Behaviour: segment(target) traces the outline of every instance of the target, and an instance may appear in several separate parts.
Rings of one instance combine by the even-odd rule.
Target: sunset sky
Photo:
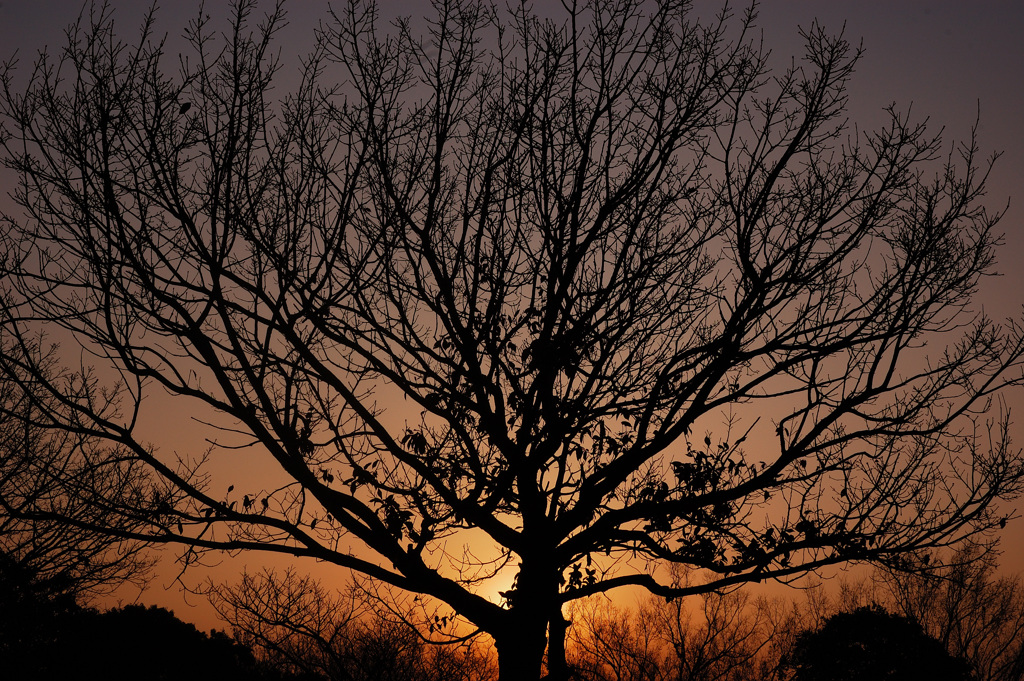
[[[984,153],[1002,152],[989,181],[988,206],[995,211],[1010,203],[1001,226],[1007,237],[999,258],[1000,278],[986,281],[977,299],[978,306],[994,317],[1021,316],[1024,302],[1024,4],[1016,0],[940,0],[769,0],[761,4],[759,25],[778,65],[785,64],[789,56],[801,54],[798,26],[807,27],[816,19],[831,32],[843,31],[853,44],[862,41],[865,52],[849,89],[850,121],[868,130],[880,124],[884,107],[894,102],[902,109],[910,108],[914,119],[928,118],[935,131],[944,126],[947,145],[967,137],[980,110],[979,143]],[[75,18],[83,4],[78,0],[0,0],[0,57],[9,58],[17,49],[23,69],[29,66],[36,50],[44,46],[60,48],[64,28]],[[285,65],[284,76],[295,73],[298,57],[308,51],[317,21],[326,17],[327,0],[293,0],[289,5],[290,24],[279,42]],[[166,569],[143,600],[169,606],[183,619],[197,621],[207,628],[216,624],[199,598],[182,599],[173,583],[174,570]],[[1024,572],[1024,518],[1009,523],[1003,537],[1003,569],[1009,572]],[[175,35],[199,4],[190,0],[166,0],[160,5],[159,28]],[[112,0],[120,33],[130,43],[135,37],[141,11],[135,2]],[[426,0],[381,3],[386,13],[420,15],[430,10]],[[1016,416],[1014,430],[1018,444],[1024,444],[1024,390],[1007,397]],[[721,3],[699,0],[696,11],[707,14]],[[208,0],[208,6],[226,6],[227,2]],[[222,570],[237,570],[237,563],[229,562]],[[539,11],[546,3],[534,0]],[[186,440],[175,446],[194,446]],[[1024,501],[1015,512],[1024,512]]]

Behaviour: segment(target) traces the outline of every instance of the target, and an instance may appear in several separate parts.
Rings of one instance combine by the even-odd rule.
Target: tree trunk
[[[553,612],[549,625],[549,631],[547,657],[548,674],[545,681],[566,681],[570,678],[569,669],[566,659],[565,636],[570,622],[563,617],[560,606]]]
[[[548,635],[549,623],[552,637],[551,648],[548,652],[548,674],[545,681],[561,681],[567,677],[564,650],[565,623],[561,613],[559,597],[559,572],[536,560],[535,556],[525,557],[517,577],[514,600],[503,629],[495,638],[498,655],[499,681],[537,681],[542,678],[545,650],[549,645]]]
[[[543,621],[538,627],[536,622],[530,627],[518,631],[511,629],[499,638],[495,638],[498,657],[499,681],[538,681],[541,677],[541,672],[546,640]]]

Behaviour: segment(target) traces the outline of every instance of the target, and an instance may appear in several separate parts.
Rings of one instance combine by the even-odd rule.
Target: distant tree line
[[[593,601],[574,611],[570,648],[577,678],[592,681],[813,681],[828,679],[861,680],[892,678],[937,681],[1021,681],[1024,677],[1024,582],[1018,577],[999,576],[994,563],[970,552],[955,555],[948,567],[930,574],[897,574],[878,571],[862,581],[823,585],[808,590],[802,600],[755,598],[746,590],[667,602],[652,598],[633,610],[622,610],[605,601]]]
[[[1018,577],[999,577],[991,561],[963,561],[930,577],[878,574],[861,582],[811,588],[803,599],[753,597],[747,590],[674,600],[649,598],[634,609],[617,606],[604,597],[587,598],[571,611],[566,652],[572,677],[581,681],[807,681],[899,678],[904,681],[1021,681],[1024,677],[1024,582]],[[479,637],[462,640],[450,626],[448,646],[428,643],[434,633],[401,613],[352,590],[334,594],[317,582],[294,573],[245,575],[236,586],[215,588],[211,598],[233,632],[201,632],[164,608],[129,605],[102,611],[80,605],[68,591],[50,589],[50,583],[7,554],[0,554],[0,661],[5,678],[37,680],[79,678],[184,680],[297,681],[488,681],[498,678],[492,643]]]
[[[0,553],[0,678],[45,681],[74,678],[125,681],[143,678],[159,681],[437,681],[483,681],[496,677],[495,660],[480,646],[445,647],[427,644],[417,631],[398,622],[371,617],[332,622],[334,635],[326,645],[316,645],[313,630],[302,629],[302,623],[290,623],[294,630],[293,645],[273,645],[271,638],[260,639],[239,628],[233,636],[215,629],[205,634],[161,607],[132,604],[103,611],[80,605],[67,592],[50,590],[47,581],[8,554]]]
[[[601,595],[582,601],[569,612],[566,653],[572,678],[582,681],[803,681],[893,678],[938,681],[1019,681],[1024,680],[1024,582],[1018,577],[999,576],[994,560],[973,550],[943,558],[946,568],[911,575],[877,571],[861,581],[819,584],[798,599],[755,597],[748,589],[681,599],[650,597],[634,608],[621,607]],[[365,587],[340,594],[292,572],[245,575],[235,586],[213,589],[213,602],[234,631],[257,655],[277,668],[327,679],[456,679],[470,681],[498,678],[489,646],[459,639],[460,632],[421,601],[393,599]],[[450,645],[430,646],[423,641],[447,636]],[[680,572],[676,581],[696,580],[700,575]]]
[[[0,677],[13,680],[100,679],[115,681],[143,678],[165,681],[188,679],[192,681],[259,680],[279,680],[287,678],[257,663],[251,651],[222,632],[212,631],[207,634],[178,619],[168,610],[152,606],[128,605],[103,611],[79,605],[66,591],[53,591],[28,568],[5,554],[0,554]]]

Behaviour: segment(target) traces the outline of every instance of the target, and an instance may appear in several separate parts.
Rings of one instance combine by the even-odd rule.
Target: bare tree
[[[772,651],[780,637],[785,638],[785,625],[791,624],[782,603],[762,597],[753,598],[748,591],[739,590],[726,593],[711,592],[691,599],[680,599],[665,603],[650,602],[647,606],[656,625],[654,630],[672,649],[670,678],[694,681],[735,681],[759,679],[767,681],[777,666]]]
[[[280,574],[267,570],[257,575],[245,574],[236,585],[215,587],[211,591],[212,601],[223,619],[232,626],[235,637],[256,651],[272,668],[339,681],[403,681],[485,681],[496,677],[493,659],[471,642],[458,640],[459,645],[428,645],[429,635],[415,628],[402,618],[393,618],[372,608],[376,599],[353,584],[345,593],[334,592],[316,581],[290,570]]]
[[[567,633],[567,660],[573,672],[572,678],[584,681],[604,681],[611,678],[617,681],[662,681],[670,678],[668,655],[659,626],[662,622],[652,617],[649,609],[630,610],[613,606],[609,600],[600,596],[575,602],[570,610],[571,626]]]
[[[360,612],[355,601],[338,597],[324,588],[316,581],[289,570],[281,575],[268,571],[256,575],[244,573],[236,585],[216,587],[210,591],[211,601],[224,621],[232,627],[234,637],[260,653],[262,658],[276,668],[291,672],[304,672],[332,679],[342,679],[345,666],[342,658],[347,629],[358,619]],[[399,651],[395,649],[393,657],[399,658]]]
[[[139,462],[124,461],[102,449],[104,442],[58,426],[41,415],[50,407],[38,401],[46,396],[32,389],[32,383],[0,378],[0,553],[32,581],[32,588],[44,599],[66,598],[83,605],[128,583],[140,586],[146,581],[151,563],[140,542],[127,541],[116,535],[139,530],[141,524],[120,511],[111,513],[107,501],[120,498],[129,501],[148,490],[148,477]],[[74,379],[59,374],[51,358],[35,355],[32,369],[56,384],[66,380],[70,387]],[[15,351],[6,352],[8,368],[15,362]]]
[[[951,148],[894,107],[884,128],[864,135],[846,125],[846,88],[859,52],[816,25],[805,31],[806,53],[776,73],[752,30],[754,11],[699,20],[686,2],[569,2],[553,20],[468,0],[438,0],[425,23],[404,20],[383,27],[371,2],[343,2],[324,25],[293,94],[273,99],[280,6],[253,27],[254,2],[240,0],[223,41],[205,16],[189,25],[189,57],[169,63],[150,16],[134,44],[116,38],[107,8],[95,9],[72,28],[63,53],[38,57],[22,89],[10,65],[2,73],[3,162],[21,178],[13,196],[23,212],[6,217],[4,342],[17,347],[41,326],[71,334],[99,364],[78,393],[33,374],[72,428],[149,467],[162,491],[148,500],[109,500],[150,527],[124,535],[188,546],[187,560],[206,550],[262,550],[316,558],[439,600],[495,639],[502,679],[539,677],[546,650],[550,678],[564,678],[565,603],[628,585],[676,598],[859,560],[910,570],[909,553],[989,537],[1005,521],[994,504],[1021,493],[1022,459],[1009,443],[1006,413],[987,416],[992,400],[1021,379],[1022,335],[1018,322],[997,323],[971,307],[971,295],[994,264],[999,217],[981,203],[989,167],[971,139]],[[155,389],[179,396],[223,436],[208,454],[175,461],[145,445],[135,423]],[[280,473],[280,485],[248,490],[209,475],[204,461],[241,442]],[[507,564],[519,571],[503,602],[486,598],[480,584]],[[681,586],[659,576],[665,563],[707,570],[709,581]]]
[[[794,681],[822,681],[834,679],[848,679],[856,681],[884,678],[897,678],[918,681],[970,681],[974,678],[970,664],[966,660],[951,655],[938,640],[925,633],[918,622],[912,619],[891,613],[876,605],[833,614],[820,628],[800,632],[786,664],[787,672],[785,677]]]
[[[884,583],[888,592],[888,604],[891,610],[920,622],[926,633],[940,641],[952,655],[968,660],[973,666],[975,677],[980,681],[1021,681],[1024,677],[1024,583],[1019,576],[997,576],[995,563],[989,558],[980,560],[976,553],[961,553],[950,559],[950,565],[931,574],[885,574]]]

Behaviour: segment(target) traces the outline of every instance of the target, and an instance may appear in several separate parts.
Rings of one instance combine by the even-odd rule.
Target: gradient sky
[[[853,44],[862,41],[865,53],[849,89],[851,121],[867,130],[881,123],[883,108],[894,101],[902,110],[911,107],[914,119],[928,118],[935,131],[944,126],[947,143],[967,137],[980,108],[979,142],[984,153],[1003,152],[989,181],[988,206],[995,211],[1011,201],[1001,226],[1007,237],[999,258],[1000,278],[985,282],[977,303],[994,317],[1019,316],[1024,298],[1024,4],[1016,0],[822,0],[769,0],[760,5],[760,22],[766,43],[780,63],[802,50],[797,26],[807,27],[816,19],[833,33],[842,29]],[[83,4],[78,0],[0,0],[0,57],[5,59],[18,49],[22,66],[27,66],[36,50],[45,45],[60,47],[63,29],[76,17]],[[327,0],[292,0],[289,7],[291,21],[280,42],[287,67],[308,50],[317,21],[326,16]],[[187,607],[172,583],[174,572],[164,571],[144,600],[172,607],[178,615],[208,628],[215,625],[206,606]],[[1024,572],[1024,519],[1011,522],[1005,530],[1003,568],[1010,572]],[[199,4],[193,0],[164,0],[158,28],[175,35]],[[113,0],[117,26],[128,41],[135,35],[143,3]],[[386,13],[421,15],[428,9],[426,0],[405,0],[401,3],[381,1]],[[1009,400],[1017,416],[1014,432],[1018,443],[1024,443],[1024,395],[1018,393]],[[697,11],[705,13],[721,4],[710,0],[698,0]],[[207,0],[208,10],[215,11],[228,4],[222,0]],[[238,569],[236,561],[223,565],[224,571]],[[539,10],[546,1],[534,0]],[[202,599],[189,598],[194,605]]]

